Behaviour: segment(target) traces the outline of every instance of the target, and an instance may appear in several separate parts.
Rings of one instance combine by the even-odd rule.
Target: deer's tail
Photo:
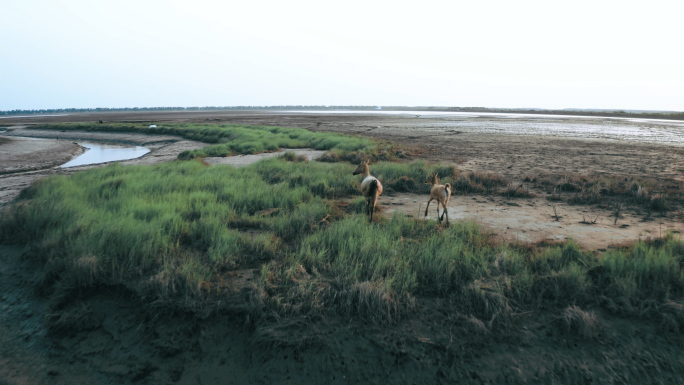
[[[368,196],[369,197],[373,199],[375,198],[378,188],[378,183],[379,183],[377,179],[373,179],[369,185]]]
[[[445,191],[447,195],[447,197],[450,196],[451,192],[452,192],[451,187],[449,183],[447,183],[443,186],[445,186]]]

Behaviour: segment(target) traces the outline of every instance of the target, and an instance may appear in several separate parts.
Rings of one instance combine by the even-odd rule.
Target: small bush
[[[416,190],[416,182],[412,179],[406,176],[402,176],[397,180],[387,184],[387,188],[388,187],[395,191],[400,192],[410,192]]]
[[[598,318],[594,312],[590,312],[584,311],[575,305],[571,305],[564,309],[561,316],[561,319],[567,331],[567,332],[576,334],[582,338],[588,339],[592,339],[597,337],[599,333],[601,324]]]
[[[308,158],[304,155],[298,155],[293,152],[286,152],[278,157],[281,159],[291,162],[308,162]]]
[[[662,212],[668,210],[668,206],[666,201],[664,197],[660,194],[656,194],[651,197],[649,205],[649,209]]]
[[[332,163],[339,162],[342,160],[339,155],[335,152],[329,151],[317,159],[320,162],[327,162]]]
[[[649,201],[649,194],[647,190],[643,187],[638,185],[639,184],[634,183],[632,187],[633,187],[631,191],[633,192],[634,196],[636,202],[641,203],[648,203]],[[633,188],[636,187],[636,189]]]
[[[488,194],[493,190],[498,187],[506,184],[506,181],[500,174],[496,173],[480,171],[476,171],[468,174],[468,179],[476,186],[482,186]]]
[[[537,196],[534,193],[530,192],[528,188],[521,183],[509,183],[506,187],[501,193],[501,195],[511,198],[518,198],[516,197],[529,198]]]
[[[568,202],[572,204],[595,204],[603,202],[603,196],[598,188],[594,187],[589,189],[584,189],[574,195],[570,198]]]
[[[467,176],[462,174],[453,182],[452,186],[454,190],[459,192],[466,193],[481,193],[485,192],[485,188],[480,184],[475,183],[474,181]]]
[[[460,174],[460,172],[456,166],[447,164],[440,164],[432,168],[433,173],[437,174],[440,179],[452,179],[457,178]]]

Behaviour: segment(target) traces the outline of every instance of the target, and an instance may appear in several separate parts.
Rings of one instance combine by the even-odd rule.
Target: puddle
[[[150,152],[148,148],[137,146],[134,147],[119,145],[84,143],[78,143],[78,144],[88,149],[85,153],[60,166],[60,167],[64,168],[117,161],[133,159],[140,157]]]

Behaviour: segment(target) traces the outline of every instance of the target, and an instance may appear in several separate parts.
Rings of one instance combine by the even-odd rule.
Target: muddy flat
[[[65,141],[59,141],[47,139],[26,137],[0,137],[0,174],[5,174],[44,169],[60,165],[83,152],[82,148],[73,142]]]

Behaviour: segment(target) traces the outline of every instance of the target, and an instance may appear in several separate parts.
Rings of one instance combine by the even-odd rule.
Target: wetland
[[[443,116],[436,114],[332,114],[215,111],[183,114],[110,114],[110,127],[94,125],[87,114],[30,119],[44,127],[20,128],[21,121],[11,122],[0,149],[17,140],[48,140],[51,157],[73,157],[78,150],[64,142],[95,137],[151,146],[146,156],[116,164],[59,169],[38,162],[41,156],[13,156],[23,164],[0,175],[1,191],[7,191],[0,237],[6,245],[2,249],[3,298],[4,373],[17,381],[56,383],[76,378],[105,383],[207,383],[218,381],[238,383],[441,383],[456,382],[481,383],[680,382],[684,284],[682,280],[681,197],[684,155],[679,137],[680,122],[671,123],[539,117]],[[454,225],[448,229],[420,216],[421,199],[427,201],[424,180],[433,171],[455,187],[449,211]],[[368,225],[349,164],[371,157],[371,171],[388,188],[380,198],[380,219]],[[210,161],[281,148],[319,148],[321,163],[291,153],[237,168]],[[146,134],[133,120],[167,130]],[[285,134],[271,148],[267,138]],[[323,134],[353,135],[349,141]],[[35,372],[18,357],[42,369]]]

